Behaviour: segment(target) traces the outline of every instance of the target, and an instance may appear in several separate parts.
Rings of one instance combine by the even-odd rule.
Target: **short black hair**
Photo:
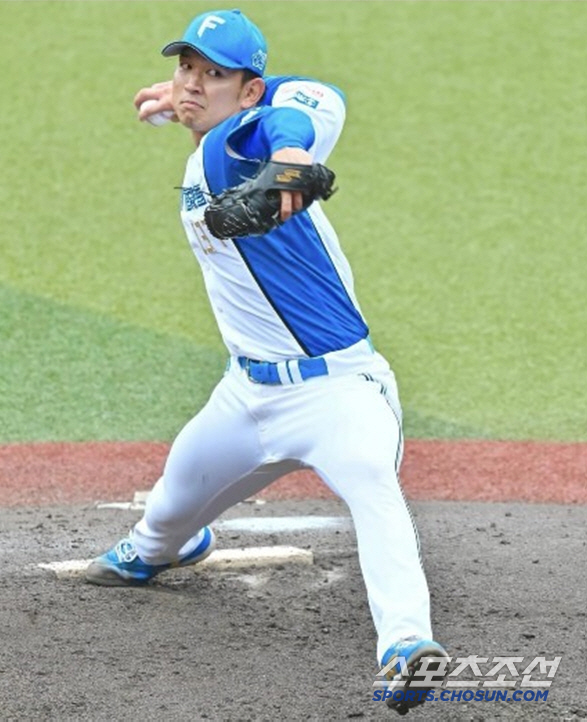
[[[251,80],[261,77],[260,75],[256,73],[249,69],[242,69],[243,75],[243,85],[250,81]]]

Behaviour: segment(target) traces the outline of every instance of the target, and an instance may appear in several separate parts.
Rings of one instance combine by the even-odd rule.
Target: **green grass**
[[[3,372],[0,383],[0,416],[3,420],[2,441],[36,440],[98,440],[167,439],[173,436],[206,400],[225,363],[223,354],[180,337],[142,329],[100,315],[0,287],[0,300],[4,312],[2,349],[0,356]]]
[[[277,2],[241,2],[239,6],[263,27],[270,45],[270,72],[310,74],[339,84],[348,94],[348,124],[330,163],[338,173],[340,190],[326,206],[354,268],[359,296],[378,347],[390,358],[399,378],[408,435],[422,437],[587,440],[586,404],[587,212],[587,138],[585,134],[587,4],[572,2]],[[0,229],[0,440],[169,438],[203,401],[221,372],[224,353],[193,257],[179,224],[177,191],[190,145],[186,132],[175,126],[156,129],[135,122],[131,98],[140,86],[170,76],[174,61],[159,57],[159,48],[179,34],[192,16],[213,6],[199,2],[28,1],[0,3],[0,89],[6,104],[1,123]]]

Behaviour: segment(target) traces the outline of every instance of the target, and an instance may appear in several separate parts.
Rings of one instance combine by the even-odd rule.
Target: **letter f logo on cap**
[[[263,76],[267,58],[267,44],[260,30],[244,15],[238,10],[217,10],[199,15],[193,19],[180,40],[169,43],[161,50],[163,56],[168,57],[181,54],[191,50],[199,53],[211,62],[229,69],[247,69],[256,75]]]
[[[218,25],[222,25],[226,22],[224,19],[214,15],[208,15],[203,21],[199,27],[197,33],[198,37],[202,37],[203,33],[208,29],[215,29]]]

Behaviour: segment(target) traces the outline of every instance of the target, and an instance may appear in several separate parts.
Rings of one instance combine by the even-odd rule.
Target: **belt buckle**
[[[251,374],[251,360],[250,358],[246,358],[245,365],[245,369],[248,378],[251,383],[259,384],[261,382],[254,378]]]

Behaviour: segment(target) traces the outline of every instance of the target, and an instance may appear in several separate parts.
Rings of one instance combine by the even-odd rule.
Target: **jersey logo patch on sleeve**
[[[319,105],[319,101],[315,99],[310,97],[304,93],[300,89],[295,93],[294,99],[304,105],[314,109]]]

